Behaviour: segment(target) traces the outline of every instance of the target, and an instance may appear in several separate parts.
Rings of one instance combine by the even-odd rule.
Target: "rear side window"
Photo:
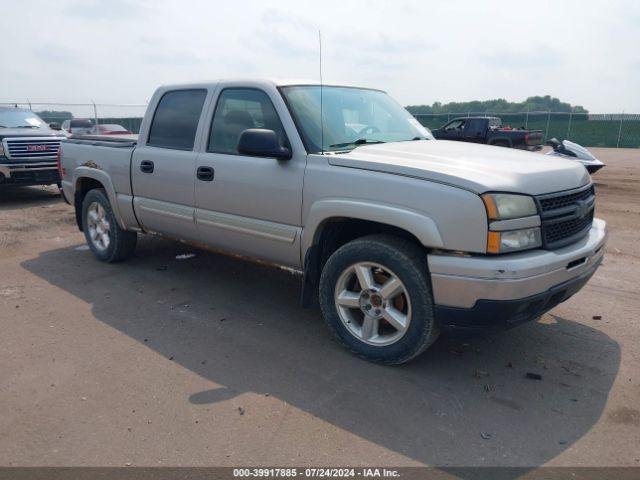
[[[281,146],[289,146],[283,127],[272,103],[266,93],[260,90],[244,88],[224,89],[220,95],[214,114],[207,151],[232,154],[238,154],[237,147],[240,136],[245,129],[267,129],[275,131]]]
[[[147,143],[151,146],[183,150],[193,150],[197,127],[207,92],[203,89],[193,89],[191,90],[180,90],[168,92],[163,95],[157,107],[153,118]]]
[[[70,126],[76,128],[93,128],[93,124],[90,120],[86,120],[82,119],[84,120],[71,120],[70,122]]]

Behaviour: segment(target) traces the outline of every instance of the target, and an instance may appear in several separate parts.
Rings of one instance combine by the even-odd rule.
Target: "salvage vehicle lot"
[[[596,214],[608,221],[610,236],[604,264],[582,291],[535,322],[493,336],[462,339],[442,338],[420,358],[402,367],[381,367],[355,358],[330,339],[317,308],[299,308],[299,280],[288,272],[243,262],[158,238],[141,237],[134,257],[125,263],[109,265],[95,260],[76,227],[72,208],[62,202],[55,187],[0,190],[0,315],[4,332],[0,360],[0,396],[4,413],[0,418],[0,463],[6,465],[340,465],[535,466],[544,464],[593,466],[640,465],[640,325],[640,277],[637,233],[640,229],[639,151],[595,148],[591,151],[608,165],[594,176],[598,196]],[[541,380],[527,379],[526,373],[540,374]]]

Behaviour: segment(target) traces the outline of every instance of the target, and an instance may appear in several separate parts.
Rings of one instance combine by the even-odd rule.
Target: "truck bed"
[[[115,135],[111,136],[101,135],[72,135],[66,139],[65,143],[70,143],[89,144],[97,146],[120,148],[127,147],[133,147],[137,145],[138,135]]]
[[[103,183],[108,182],[112,184],[117,193],[127,195],[132,195],[130,173],[132,155],[137,143],[137,135],[117,136],[73,135],[63,141],[61,145],[61,167],[68,171],[75,171],[79,168],[89,169],[95,173],[87,175]]]

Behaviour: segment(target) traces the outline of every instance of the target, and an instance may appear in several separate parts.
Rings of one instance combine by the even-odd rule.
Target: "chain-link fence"
[[[555,112],[530,112],[508,113],[470,112],[466,113],[422,114],[413,114],[422,124],[431,129],[439,128],[455,118],[474,116],[493,116],[501,118],[503,126],[542,131],[545,140],[555,137],[561,140],[567,139],[588,147],[613,147],[640,148],[640,114],[591,114]]]
[[[501,118],[503,126],[540,130],[543,134],[545,141],[550,138],[568,139],[587,147],[613,147],[640,148],[640,114],[591,114],[556,112],[530,112],[508,113],[469,112],[465,113],[413,114],[423,125],[431,129],[439,128],[455,118],[474,116],[495,116]],[[88,118],[95,124],[117,124],[137,134],[147,106],[147,104],[123,104],[10,102],[12,103],[0,103],[0,106],[15,106],[29,109],[37,113],[48,123],[54,122],[60,124],[72,118]]]

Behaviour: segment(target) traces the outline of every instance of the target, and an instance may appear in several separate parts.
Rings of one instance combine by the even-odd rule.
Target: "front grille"
[[[593,210],[582,218],[577,218],[544,226],[544,237],[547,244],[553,244],[564,239],[572,237],[590,228],[593,220]]]
[[[593,221],[595,202],[595,191],[593,185],[570,191],[536,197],[540,211],[543,246],[548,249],[559,248],[574,242],[587,235]]]
[[[57,155],[61,140],[60,138],[8,138],[3,141],[6,153],[8,158],[16,160],[23,159],[55,159]]]
[[[592,185],[588,188],[572,193],[554,196],[548,196],[540,197],[539,202],[541,207],[541,211],[545,212],[568,206],[578,201],[587,199],[590,197],[595,195],[594,186]]]

